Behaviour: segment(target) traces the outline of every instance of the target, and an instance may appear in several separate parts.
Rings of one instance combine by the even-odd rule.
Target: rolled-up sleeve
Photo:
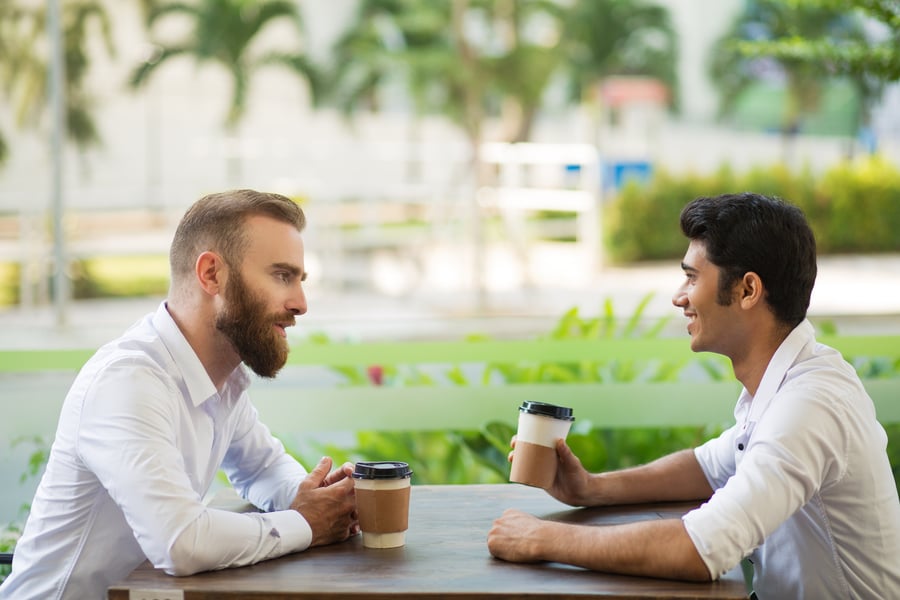
[[[740,459],[732,476],[719,487],[720,480],[727,468],[720,469],[729,445],[737,443],[737,439],[717,440],[715,444],[698,448],[695,454],[707,476],[717,489],[709,501],[682,517],[685,528],[713,577],[718,577],[736,565],[756,548],[783,523],[811,500],[826,478],[840,477],[846,450],[834,446],[834,440],[842,441],[840,418],[826,396],[816,396],[804,391],[787,389],[782,392],[766,413],[765,418],[756,424]],[[801,403],[793,394],[802,394],[806,401]]]

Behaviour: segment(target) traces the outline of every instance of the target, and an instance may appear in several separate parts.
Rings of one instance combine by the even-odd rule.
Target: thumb
[[[563,438],[557,439],[556,448],[560,462],[564,465],[570,465],[574,462],[580,464],[580,460],[576,457],[571,449]]]
[[[322,457],[314,469],[306,477],[301,484],[301,488],[317,488],[322,485],[332,466],[332,458],[325,456],[327,457]]]

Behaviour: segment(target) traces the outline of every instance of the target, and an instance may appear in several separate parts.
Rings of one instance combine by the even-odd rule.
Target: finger
[[[351,478],[354,471],[354,464],[351,462],[346,462],[330,473],[325,479],[323,485],[326,486],[331,485],[346,478]]]
[[[573,459],[577,460],[573,452],[564,439],[561,438],[556,441],[556,448],[557,452],[560,462],[565,463],[572,462]]]
[[[322,457],[316,466],[307,476],[301,484],[301,488],[306,487],[321,487],[323,484],[327,476],[332,464],[332,459],[329,457]]]
[[[513,435],[510,441],[510,445],[512,449],[508,454],[507,457],[508,462],[512,462],[517,439],[517,435]]]

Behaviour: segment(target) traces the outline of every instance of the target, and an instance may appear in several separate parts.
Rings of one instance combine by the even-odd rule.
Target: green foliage
[[[4,0],[0,5],[0,93],[12,107],[18,127],[37,129],[41,127],[50,98],[48,71],[50,67],[46,52],[40,51],[47,45],[47,9],[44,3],[25,2],[20,0]],[[92,50],[101,46],[110,57],[115,55],[110,18],[102,2],[91,0],[69,0],[60,4],[60,23],[64,45],[65,105],[67,136],[81,149],[99,145],[100,138],[94,118],[96,100],[90,90],[89,76]],[[1,156],[9,150],[2,144]]]
[[[888,456],[892,469],[894,479],[898,487],[898,492],[900,492],[900,424],[890,424],[884,427],[888,436],[887,451]]]
[[[348,449],[331,444],[316,449],[339,460],[405,460],[414,466],[416,484],[507,482],[509,442],[515,430],[509,423],[491,422],[478,431],[414,432],[357,432],[355,445]],[[460,365],[451,365],[436,375],[425,373],[419,367],[407,365],[377,367],[382,377],[372,378],[372,367],[335,368],[348,385],[483,385],[537,383],[581,382],[671,381],[678,379],[685,365],[668,361],[649,360],[645,361],[621,360],[603,361],[587,358],[576,363],[539,362],[510,364],[499,361],[481,365],[479,370],[464,372]],[[674,450],[696,445],[716,432],[703,427],[618,429],[614,430],[598,428],[586,421],[578,421],[568,439],[588,469],[604,470],[644,463]],[[610,300],[605,301],[598,316],[583,317],[576,307],[566,312],[543,338],[555,340],[648,337],[656,337],[669,320],[666,316],[646,326],[644,312],[653,295],[647,295],[628,318],[618,318]],[[704,367],[710,378],[724,377],[724,369],[714,361],[707,361]],[[467,339],[474,344],[485,336],[473,335]],[[320,335],[315,342],[322,343],[328,341]]]
[[[897,251],[900,246],[900,170],[886,159],[878,157],[863,161],[839,164],[824,175],[821,182],[820,205],[809,207],[829,214],[817,214],[815,224],[823,251],[844,252],[872,252]],[[823,205],[828,207],[828,211],[822,211]]]
[[[5,306],[14,305],[19,302],[20,294],[19,285],[20,287],[20,272],[21,266],[17,263],[7,263],[0,263],[0,306]]]
[[[283,22],[291,24],[302,38],[302,18],[296,3],[283,0],[259,0],[251,3],[246,0],[203,0],[192,4],[180,2],[145,2],[146,27],[152,33],[160,21],[179,16],[187,19],[191,29],[181,39],[172,43],[158,43],[156,55],[137,66],[131,77],[131,85],[136,88],[146,84],[153,73],[163,64],[177,57],[189,56],[199,63],[219,64],[230,76],[233,84],[231,99],[225,120],[225,128],[233,132],[245,114],[251,76],[262,67],[269,65],[280,65],[293,71],[308,82],[314,101],[318,95],[320,75],[301,51],[287,50],[262,54],[252,52],[253,42],[260,38],[260,33],[274,23]]]
[[[458,125],[470,140],[478,140],[485,116],[502,113],[506,141],[527,141],[550,82],[561,77],[570,81],[571,96],[581,102],[595,83],[611,74],[657,76],[674,89],[677,46],[667,9],[641,0],[579,0],[569,4],[543,0],[518,0],[514,2],[475,0],[465,3],[444,0],[364,0],[358,3],[356,15],[334,47],[335,65],[330,87],[332,100],[349,115],[357,109],[379,110],[381,93],[403,86],[417,114],[442,114]]]
[[[710,73],[721,94],[720,115],[733,114],[741,98],[762,84],[768,83],[781,87],[786,93],[780,112],[778,129],[787,135],[805,129],[807,116],[819,109],[830,81],[840,75],[850,83],[866,108],[881,95],[882,87],[878,82],[856,70],[847,70],[840,74],[835,72],[834,64],[821,60],[802,59],[801,47],[810,48],[819,43],[836,48],[866,47],[869,43],[861,19],[844,5],[828,1],[755,0],[745,4],[728,31],[716,44],[710,64]],[[866,119],[866,113],[857,111],[851,133]],[[775,51],[780,44],[784,51]]]
[[[818,36],[812,37],[803,37],[796,35],[783,35],[771,40],[746,41],[738,46],[738,50],[747,57],[768,56],[801,63],[822,65],[834,72],[868,77],[885,81],[900,81],[900,8],[895,0],[781,0],[780,4],[792,10],[807,8],[836,11],[844,15],[863,14],[871,23],[881,23],[883,35],[877,40],[843,40],[839,44],[832,38]]]
[[[108,256],[78,261],[72,265],[72,285],[73,297],[77,299],[86,298],[130,297],[149,296],[162,296],[166,294],[169,282],[169,274],[168,259],[164,256],[130,256],[126,257]]]
[[[679,217],[682,207],[696,197],[749,190],[782,198],[800,207],[805,213],[816,236],[819,253],[896,252],[900,245],[900,169],[883,157],[875,155],[836,164],[817,177],[807,168],[794,173],[781,164],[754,168],[743,174],[734,174],[727,166],[710,175],[689,174],[677,177],[661,168],[648,184],[629,183],[608,206],[605,222],[605,236],[609,259],[619,263],[647,260],[674,260],[682,256],[687,244],[680,231]]]
[[[20,476],[20,484],[30,479],[40,475],[43,471],[49,456],[50,447],[46,440],[38,436],[16,438],[11,442],[11,446],[28,445],[32,446],[32,451],[29,455],[25,470]],[[3,525],[0,531],[0,552],[12,552],[21,533],[25,518],[30,510],[30,504],[23,504],[19,510],[20,514],[13,520]],[[10,569],[8,565],[1,565],[0,570],[0,584],[8,576]]]
[[[562,43],[571,80],[570,86],[572,97],[580,101],[589,95],[592,87],[605,78],[617,75],[654,77],[666,84],[676,105],[677,87],[676,65],[678,56],[678,40],[668,10],[657,3],[638,0],[576,0],[566,16],[566,28]]]

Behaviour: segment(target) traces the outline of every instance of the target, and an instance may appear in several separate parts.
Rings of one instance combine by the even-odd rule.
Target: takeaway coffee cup
[[[408,523],[411,471],[407,463],[401,462],[379,461],[381,462],[356,462],[354,474],[356,500],[363,546],[370,548],[389,548],[403,546]]]
[[[539,402],[524,401],[519,409],[518,427],[510,474],[510,481],[546,489],[551,487],[556,476],[557,464],[556,439],[566,438],[574,418],[571,408]]]

